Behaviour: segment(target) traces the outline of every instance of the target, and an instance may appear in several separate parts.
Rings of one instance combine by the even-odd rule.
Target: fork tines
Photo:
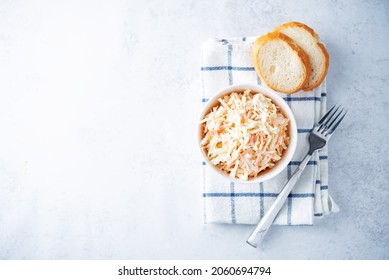
[[[347,113],[347,110],[340,105],[335,105],[322,117],[318,123],[319,127],[318,127],[317,131],[325,136],[331,135],[335,130],[343,119]]]

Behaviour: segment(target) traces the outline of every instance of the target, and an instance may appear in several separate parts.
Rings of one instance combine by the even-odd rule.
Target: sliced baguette
[[[324,45],[319,41],[319,37],[313,29],[302,23],[296,22],[289,22],[282,25],[274,29],[275,32],[279,32],[286,35],[292,39],[308,54],[311,64],[311,68],[309,80],[303,90],[307,91],[312,89],[316,87],[321,84],[325,77],[327,73],[329,66],[329,55]]]
[[[289,37],[279,32],[273,32],[260,37],[254,42],[252,50],[252,56],[253,64],[257,73],[265,84],[270,88],[279,92],[292,94],[300,90],[307,84],[309,77],[309,72],[311,68],[309,58],[305,52]]]

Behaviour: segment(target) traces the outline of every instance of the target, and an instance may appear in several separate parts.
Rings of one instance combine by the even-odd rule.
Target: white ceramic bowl
[[[256,177],[245,181],[237,178],[233,178],[219,169],[219,168],[211,163],[206,153],[201,147],[200,143],[203,137],[202,128],[201,123],[198,128],[198,137],[200,150],[205,162],[214,170],[222,176],[232,181],[246,183],[253,183],[262,182],[271,179],[282,171],[288,164],[291,160],[295,152],[297,143],[297,127],[295,119],[292,112],[286,102],[275,92],[267,88],[254,84],[239,84],[227,87],[215,94],[215,96],[208,101],[200,117],[200,121],[208,114],[213,107],[221,103],[219,103],[218,99],[233,92],[242,92],[247,89],[250,89],[251,93],[261,93],[272,100],[272,102],[280,108],[282,112],[289,120],[289,131],[288,131],[290,139],[289,144],[282,157],[272,168],[262,172]]]

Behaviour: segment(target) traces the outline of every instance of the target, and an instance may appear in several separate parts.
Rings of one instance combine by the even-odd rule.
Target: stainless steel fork
[[[270,208],[266,213],[249,237],[247,243],[255,248],[261,242],[283,205],[288,196],[301,175],[313,153],[317,150],[322,149],[326,144],[332,134],[344,118],[347,112],[348,111],[340,106],[333,106],[320,120],[313,128],[309,136],[309,151],[291,177],[285,185]]]

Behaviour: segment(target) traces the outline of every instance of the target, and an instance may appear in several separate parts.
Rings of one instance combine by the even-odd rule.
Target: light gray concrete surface
[[[389,69],[389,1],[83,1],[1,1],[0,8],[0,259],[389,259],[389,147],[388,143]],[[316,30],[328,47],[331,63],[327,79],[329,106],[339,102],[349,107],[349,114],[332,139],[329,148],[330,190],[342,211],[319,220],[311,227],[276,227],[271,230],[262,251],[246,246],[245,240],[253,227],[232,225],[202,225],[199,156],[196,144],[196,122],[199,112],[200,68],[200,44],[209,37],[257,36],[265,33],[282,23],[293,20],[305,22]]]

